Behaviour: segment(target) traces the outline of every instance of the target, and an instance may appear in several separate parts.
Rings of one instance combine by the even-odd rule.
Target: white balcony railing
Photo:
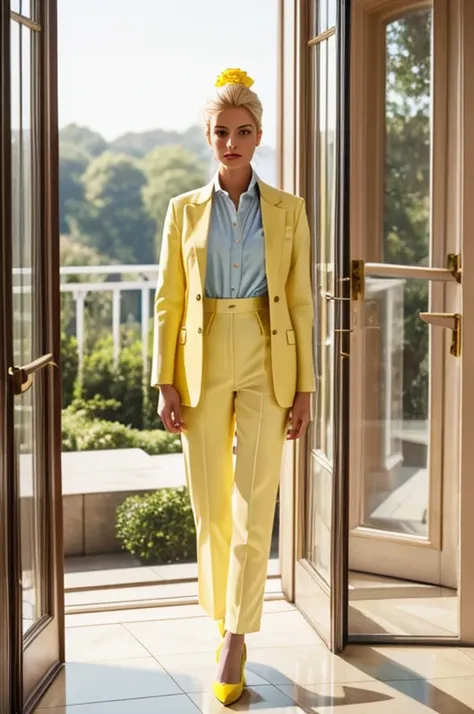
[[[78,343],[79,373],[82,374],[85,344],[85,301],[88,295],[93,292],[112,293],[112,323],[113,353],[114,365],[118,363],[121,345],[120,333],[121,321],[121,305],[122,293],[133,291],[141,293],[141,335],[143,364],[147,365],[148,353],[148,339],[151,291],[155,292],[159,265],[99,265],[97,266],[64,266],[60,268],[61,283],[60,288],[61,292],[72,294],[75,306],[75,314],[76,336]],[[14,285],[13,294],[31,293],[31,268],[17,268],[13,270]],[[109,281],[110,276],[128,276],[140,275],[138,279]],[[106,276],[106,280],[95,282],[91,279],[95,275]],[[65,282],[64,277],[75,276],[80,278],[77,282],[71,281]],[[22,319],[28,319],[28,315],[22,315]]]

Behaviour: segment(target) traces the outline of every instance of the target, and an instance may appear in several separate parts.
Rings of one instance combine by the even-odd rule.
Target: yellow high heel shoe
[[[246,686],[245,677],[245,665],[247,657],[247,651],[245,643],[242,651],[241,670],[241,675],[239,683],[235,684],[228,684],[215,681],[213,683],[213,693],[220,703],[227,707],[233,704],[240,699]],[[219,647],[216,655],[217,661],[219,661],[223,643]]]

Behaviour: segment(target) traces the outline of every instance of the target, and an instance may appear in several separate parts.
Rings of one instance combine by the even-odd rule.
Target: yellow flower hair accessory
[[[237,85],[242,85],[249,88],[254,84],[254,80],[247,75],[247,73],[239,68],[228,68],[218,76],[215,86],[220,87],[230,84]]]

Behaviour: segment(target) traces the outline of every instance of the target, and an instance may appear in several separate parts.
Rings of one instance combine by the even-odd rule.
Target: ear
[[[206,139],[208,144],[212,149],[212,145],[210,135],[210,131],[209,127],[206,131]]]
[[[256,146],[259,146],[261,142],[263,132],[261,130],[257,132]]]

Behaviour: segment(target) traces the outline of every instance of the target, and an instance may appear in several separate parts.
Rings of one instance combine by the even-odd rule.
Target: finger
[[[300,423],[297,436],[296,438],[301,438],[305,433],[310,420],[307,419],[302,419]]]
[[[162,420],[166,429],[169,433],[177,433],[177,431],[175,427],[174,426],[173,421],[171,417],[171,409],[166,407],[163,411],[162,416]]]
[[[180,404],[177,404],[172,406],[172,422],[177,432],[181,432],[183,424],[181,418],[181,408]]]

